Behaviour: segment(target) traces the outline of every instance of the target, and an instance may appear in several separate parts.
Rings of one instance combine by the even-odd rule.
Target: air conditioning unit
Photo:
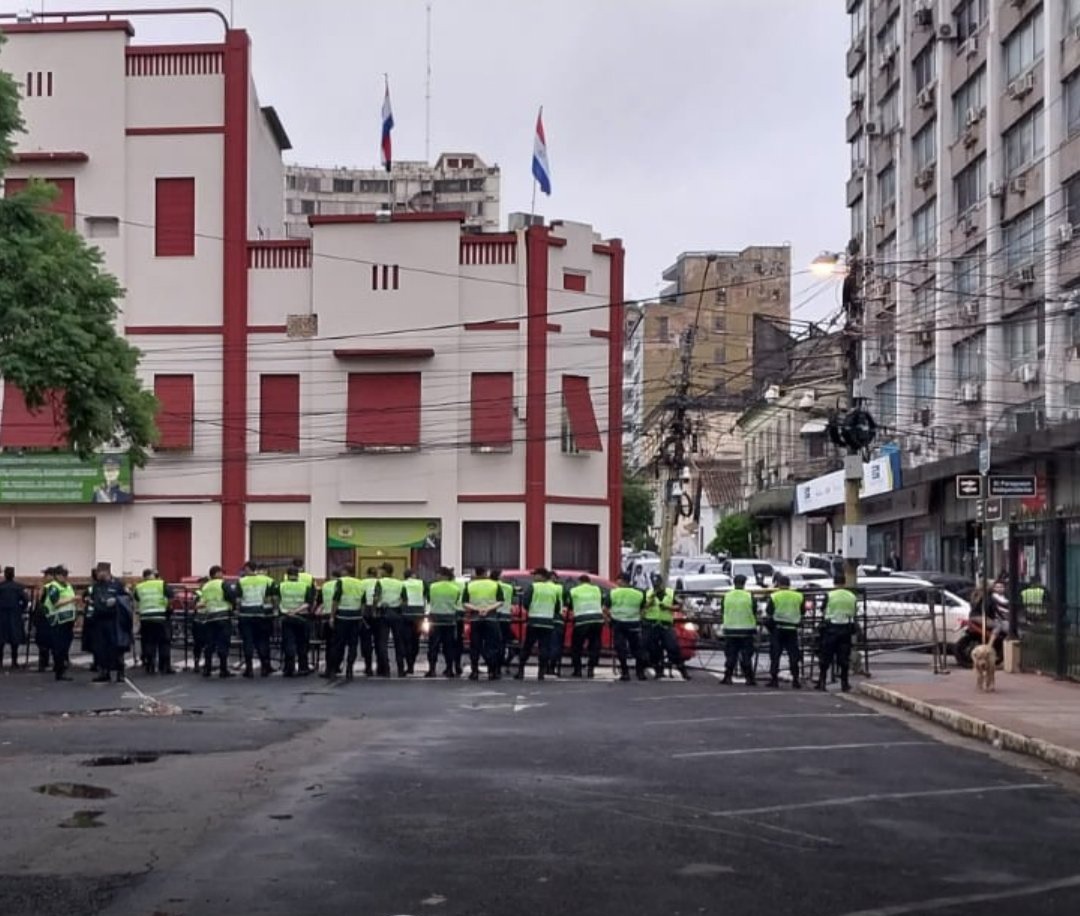
[[[872,221],[873,227],[876,229],[883,229],[885,226],[885,214],[880,212],[875,214]]]
[[[966,404],[977,403],[980,399],[980,387],[978,383],[974,382],[966,382],[961,385],[959,392],[959,401]]]
[[[1034,266],[1026,266],[1013,271],[1009,276],[1009,284],[1014,288],[1022,288],[1034,284],[1035,280],[1035,270]]]
[[[978,223],[971,217],[963,217],[960,222],[960,227],[965,235],[972,235],[978,228]]]
[[[971,35],[964,43],[962,49],[966,57],[971,57],[978,53],[978,48],[979,48],[977,35]]]
[[[867,121],[864,127],[864,130],[867,136],[875,136],[880,134],[879,124],[874,121]]]
[[[1007,85],[1007,94],[1011,99],[1018,100],[1022,98],[1034,90],[1035,84],[1035,76],[1034,71],[1030,71]]]
[[[926,87],[919,92],[916,97],[916,104],[921,108],[930,108],[934,103],[934,88],[932,85]]]
[[[961,317],[965,320],[977,320],[979,313],[979,300],[975,298],[963,300],[960,311]]]
[[[924,189],[928,187],[933,183],[934,177],[934,166],[930,165],[917,172],[914,181],[915,185],[920,188]]]
[[[1026,184],[1026,177],[1020,174],[1009,181],[1009,192],[1016,194],[1023,194],[1027,191]]]
[[[1074,233],[1074,226],[1070,223],[1063,223],[1058,228],[1058,239],[1059,245],[1063,246],[1067,245],[1072,241]]]
[[[937,39],[944,41],[950,41],[956,38],[956,33],[954,27],[951,23],[942,23],[937,30]]]
[[[1014,373],[1014,378],[1024,384],[1032,384],[1038,381],[1039,373],[1039,366],[1035,363],[1024,363]]]
[[[1004,182],[995,180],[990,182],[989,187],[989,195],[994,198],[997,198],[1003,196],[1005,189]]]

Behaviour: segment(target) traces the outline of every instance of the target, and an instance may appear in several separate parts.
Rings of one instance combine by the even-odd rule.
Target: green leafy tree
[[[638,549],[646,548],[651,540],[649,530],[654,520],[653,494],[639,476],[633,475],[624,468],[622,494],[622,541],[631,543]]]
[[[69,446],[84,459],[106,444],[124,444],[135,463],[141,465],[157,436],[155,421],[156,401],[136,377],[139,351],[117,334],[114,323],[123,291],[116,279],[103,269],[103,256],[48,210],[57,193],[54,187],[35,180],[22,192],[0,200],[0,376],[22,389],[28,407],[50,411],[66,424]],[[17,85],[10,75],[0,69],[0,174],[10,162],[16,136],[22,129]]]
[[[753,518],[745,514],[734,514],[723,517],[717,524],[715,536],[706,549],[711,554],[725,554],[735,557],[752,557],[757,530],[757,526]]]

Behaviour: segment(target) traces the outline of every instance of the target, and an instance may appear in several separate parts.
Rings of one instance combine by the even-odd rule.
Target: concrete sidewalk
[[[956,669],[948,674],[934,678],[890,679],[886,684],[864,681],[857,686],[862,695],[906,710],[964,735],[985,741],[996,747],[1028,755],[1080,774],[1080,685],[1031,674],[997,674],[995,693],[976,692],[974,672]]]

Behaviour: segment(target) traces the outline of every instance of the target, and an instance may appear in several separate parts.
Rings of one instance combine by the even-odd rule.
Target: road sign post
[[[1037,478],[1033,475],[993,475],[988,477],[988,495],[992,497],[1007,498],[1028,498],[1037,496]]]

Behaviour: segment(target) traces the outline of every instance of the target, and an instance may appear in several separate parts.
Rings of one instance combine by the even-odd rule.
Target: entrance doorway
[[[160,576],[167,582],[174,583],[192,575],[192,522],[190,518],[154,518],[155,540],[155,564]]]

